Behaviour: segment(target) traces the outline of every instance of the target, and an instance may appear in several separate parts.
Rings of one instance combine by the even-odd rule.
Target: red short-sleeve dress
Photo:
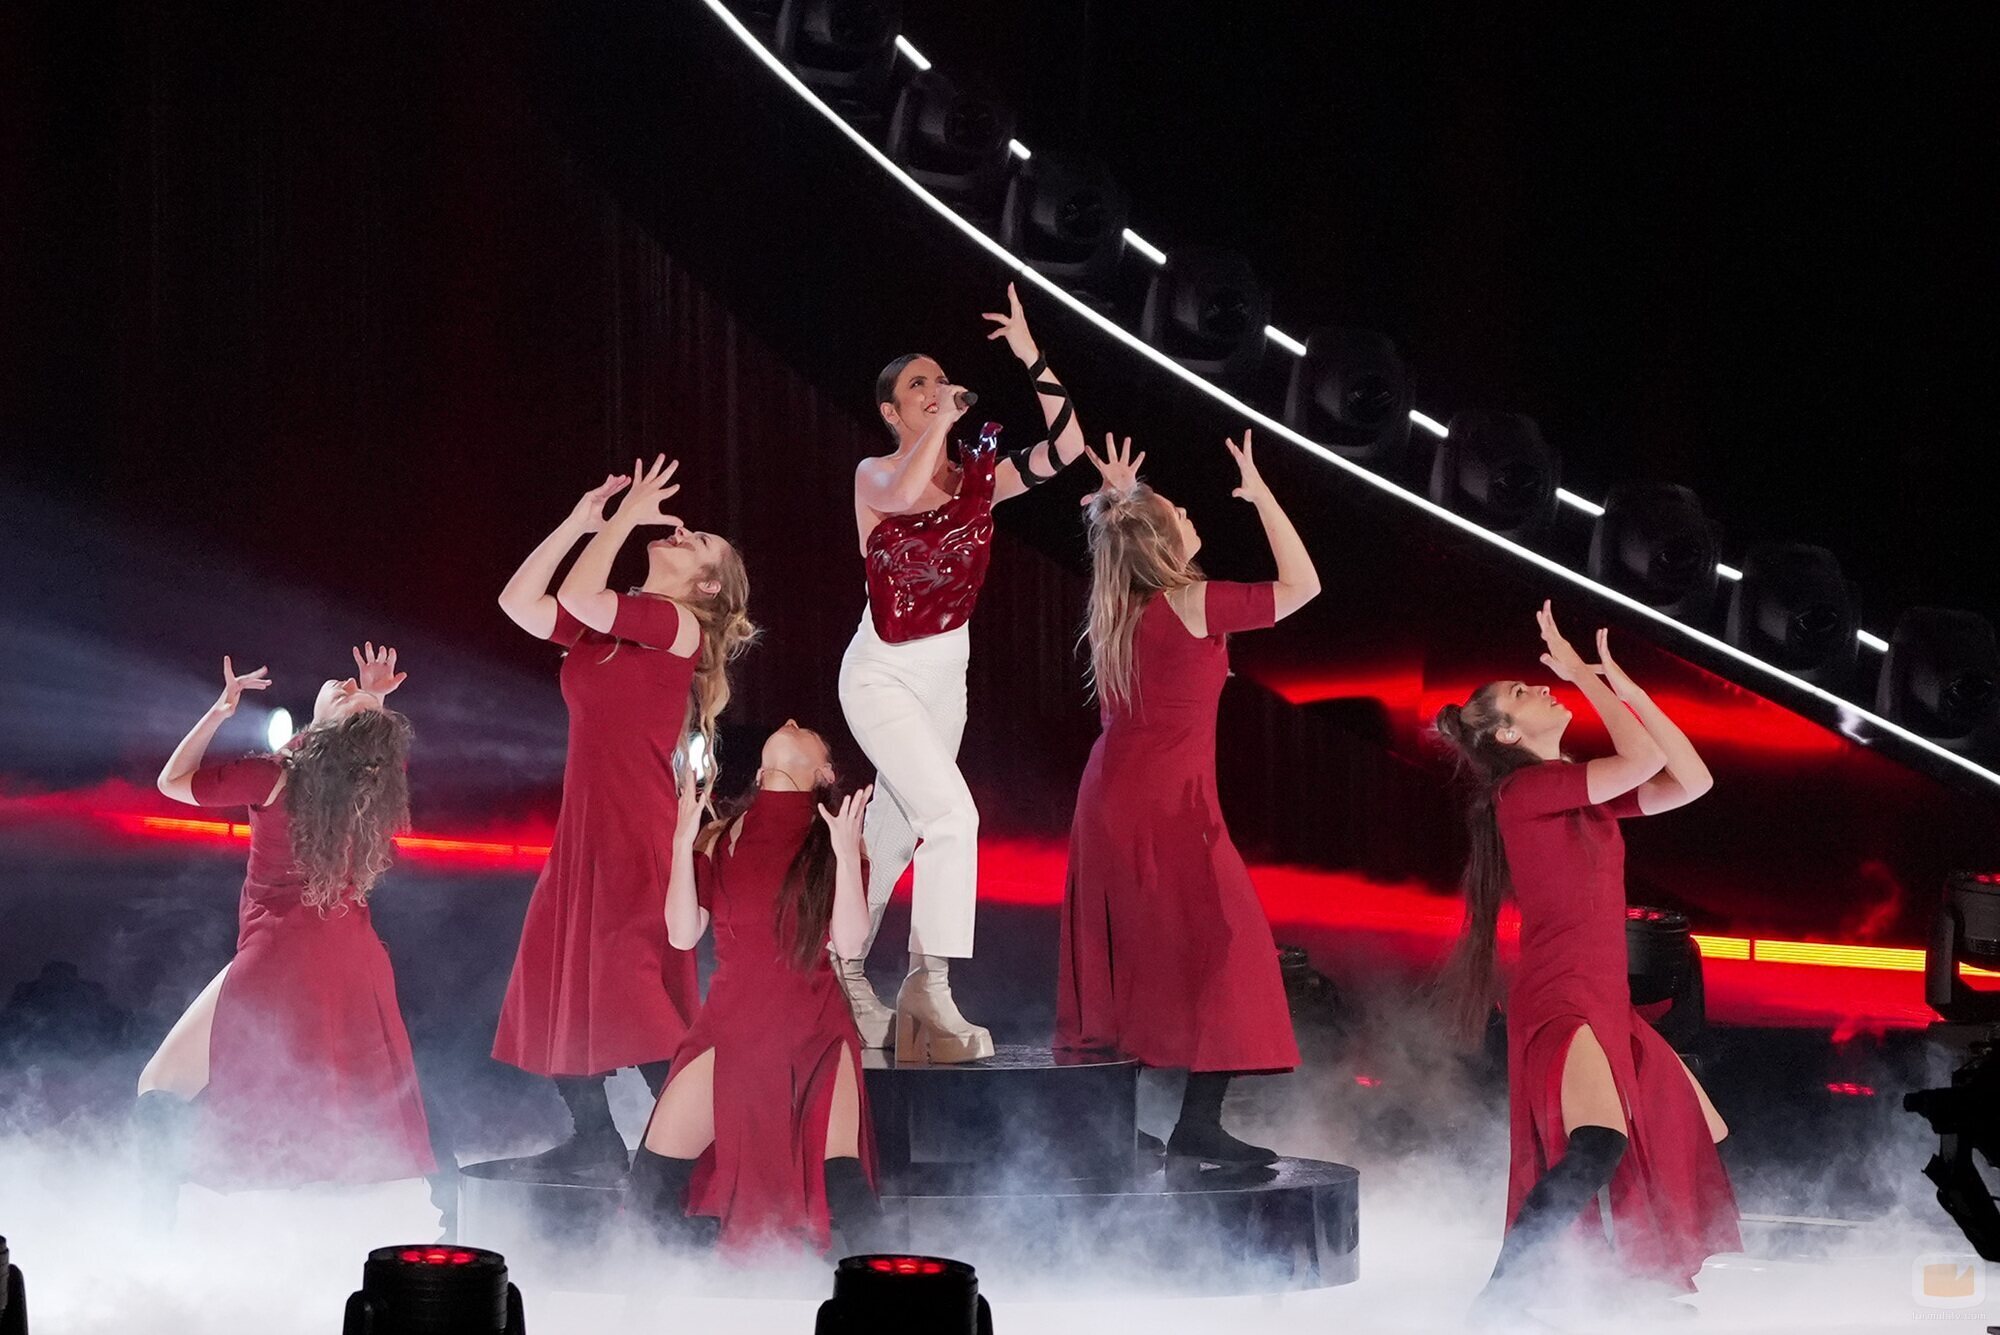
[[[282,772],[276,758],[259,756],[201,768],[192,776],[192,796],[203,807],[248,806],[251,846],[240,903],[238,945],[216,1001],[209,1046],[209,1083],[196,1103],[189,1180],[221,1190],[288,1187],[312,1183],[358,1184],[428,1175],[436,1170],[408,1035],[399,1007],[391,963],[364,904],[349,902],[325,911],[302,902],[306,881],[292,857],[290,820],[283,796],[265,805]]]
[[[1225,826],[1217,794],[1215,756],[1218,701],[1228,674],[1227,633],[1272,626],[1276,617],[1274,585],[1209,581],[1205,590],[1206,637],[1192,635],[1164,596],[1151,599],[1133,631],[1133,698],[1101,709],[1102,728],[1081,781],[1071,833],[1059,957],[1057,1048],[1076,1052],[1116,1050],[1147,1065],[1204,1071],[1275,1072],[1296,1067],[1298,1054],[1270,928],[1248,872]]]
[[[1615,1251],[1628,1268],[1687,1288],[1709,1254],[1741,1250],[1735,1199],[1691,1082],[1676,1054],[1634,1008],[1630,999],[1625,931],[1624,845],[1617,821],[1639,814],[1636,792],[1599,805],[1589,802],[1586,764],[1554,760],[1523,769],[1501,783],[1495,809],[1521,919],[1519,963],[1507,996],[1511,1145],[1507,1220],[1510,1227],[1530,1189],[1566,1147],[1560,1092],[1564,1059],[1578,1027],[1589,1024],[1607,1056],[1628,1124],[1629,1146],[1610,1185],[1611,1231]],[[1602,1231],[1596,1202],[1586,1207],[1580,1228]]]
[[[672,653],[680,622],[678,605],[661,597],[621,594],[610,634],[592,631],[560,607],[551,640],[569,647],[559,675],[569,720],[563,796],[550,852],[531,897],[493,1048],[494,1058],[541,1075],[587,1076],[666,1059],[674,1052],[699,1004],[695,957],[667,943],[663,913],[678,808],[671,757],[682,736],[698,657]]]
[[[714,1143],[702,1157],[690,1183],[687,1213],[721,1220],[721,1243],[735,1250],[774,1243],[803,1243],[822,1253],[830,1245],[830,1216],[824,1181],[826,1135],[840,1061],[852,1063],[859,1106],[860,1159],[872,1183],[875,1170],[870,1114],[860,1075],[860,1041],[852,1013],[823,948],[803,968],[791,959],[780,900],[788,870],[818,816],[811,793],[760,790],[745,813],[733,847],[726,833],[709,855],[697,856],[698,897],[711,914],[716,963],[705,1004],[673,1060],[676,1070],[712,1048]]]

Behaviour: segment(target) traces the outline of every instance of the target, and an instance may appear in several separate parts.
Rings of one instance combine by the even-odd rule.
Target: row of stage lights
[[[1282,395],[1281,421],[1294,432],[1513,543],[1559,553],[1583,541],[1559,525],[1566,509],[1593,521],[1581,560],[1587,577],[1826,692],[1844,695],[1865,687],[1859,651],[1881,655],[1873,706],[1882,717],[1959,756],[2000,760],[2000,642],[1991,623],[1975,612],[1938,608],[1909,608],[1886,640],[1862,628],[1859,595],[1828,548],[1798,543],[1756,542],[1733,565],[1722,560],[1720,534],[1692,490],[1665,483],[1624,483],[1597,503],[1561,487],[1561,459],[1532,418],[1512,413],[1460,412],[1442,423],[1415,409],[1411,372],[1391,340],[1378,332],[1327,325],[1299,339],[1271,324],[1271,296],[1244,255],[1211,247],[1164,252],[1131,229],[1131,198],[1102,164],[1070,155],[1034,152],[1017,138],[1017,115],[979,79],[947,76],[900,33],[901,0],[730,0],[735,18],[804,84],[917,183],[1014,256],[1102,315],[1137,309],[1136,336],[1197,376],[1235,393]],[[1273,366],[1272,346],[1290,358]]]
[[[361,1288],[349,1296],[341,1335],[525,1335],[527,1328],[523,1300],[500,1253],[466,1246],[404,1245],[374,1249],[365,1261]],[[962,1262],[938,1257],[878,1254],[846,1257],[835,1268],[833,1294],[819,1307],[815,1335],[858,1335],[862,1332],[919,1331],[937,1335],[992,1335],[993,1324],[988,1301],[979,1293],[975,1269]],[[29,1335],[25,1286],[20,1269],[12,1264],[5,1238],[0,1236],[0,1335]]]

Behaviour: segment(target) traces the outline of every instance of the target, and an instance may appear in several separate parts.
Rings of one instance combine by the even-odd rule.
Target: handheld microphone
[[[964,389],[955,389],[954,394],[955,404],[960,411],[965,411],[976,405],[978,397],[975,392]]]

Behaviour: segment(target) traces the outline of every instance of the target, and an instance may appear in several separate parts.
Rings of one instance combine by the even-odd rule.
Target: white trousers
[[[877,771],[876,787],[864,818],[864,845],[870,861],[868,892],[873,930],[879,927],[883,909],[903,871],[915,860],[910,952],[967,959],[973,952],[977,866],[977,809],[956,762],[967,714],[968,627],[897,645],[881,640],[867,612],[843,657],[837,690],[849,730]]]

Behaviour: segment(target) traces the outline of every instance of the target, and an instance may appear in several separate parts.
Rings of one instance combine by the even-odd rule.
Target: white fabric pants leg
[[[965,959],[973,954],[977,865],[977,809],[955,761],[966,721],[966,670],[969,657],[969,630],[966,626],[935,636],[895,645],[882,641],[866,613],[842,660],[838,693],[850,732],[877,770],[876,787],[864,819],[864,844],[871,863],[868,896],[874,924],[905,868],[915,862],[910,952]]]

